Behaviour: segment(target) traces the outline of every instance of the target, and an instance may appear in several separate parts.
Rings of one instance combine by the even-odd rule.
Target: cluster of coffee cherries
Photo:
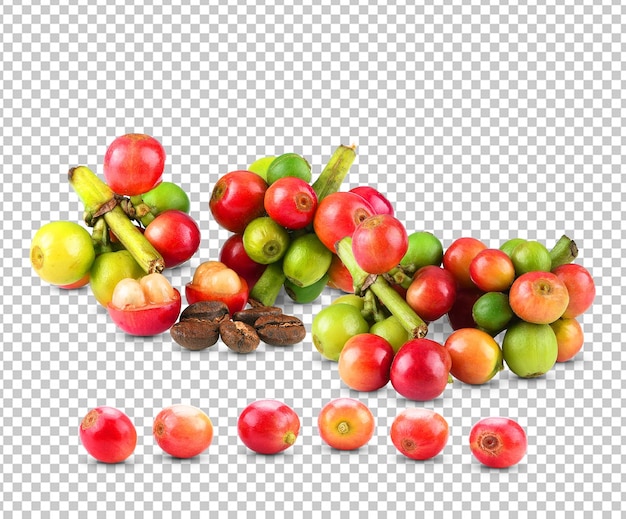
[[[37,230],[31,244],[30,259],[35,272],[46,282],[67,289],[89,286],[97,302],[107,308],[112,319],[122,330],[134,335],[154,335],[168,329],[175,321],[181,309],[181,295],[162,272],[183,264],[193,256],[200,246],[201,234],[198,224],[190,215],[190,199],[181,186],[163,179],[166,156],[163,146],[157,139],[145,134],[128,134],[116,138],[107,148],[103,164],[104,182],[85,165],[71,168],[68,175],[70,183],[85,205],[84,225],[69,221],[49,222]]]

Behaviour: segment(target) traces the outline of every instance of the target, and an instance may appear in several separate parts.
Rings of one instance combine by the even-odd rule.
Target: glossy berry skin
[[[502,349],[503,359],[511,371],[522,378],[535,378],[545,375],[554,365],[558,356],[558,342],[555,333],[550,324],[536,324],[527,322],[523,320],[518,320],[507,327],[502,343]]]
[[[488,292],[503,292],[509,289],[515,278],[515,268],[511,259],[506,253],[498,249],[492,249],[488,248],[481,251],[474,257],[469,266],[470,278],[479,289]]]
[[[526,453],[528,441],[524,429],[515,421],[509,418],[501,417],[491,417],[482,419],[473,426],[470,432],[469,441],[472,454],[484,465],[494,468],[508,468],[520,462]]]
[[[88,275],[96,257],[91,235],[85,228],[74,222],[68,221],[55,221],[44,224],[35,234],[31,243],[30,256],[31,265],[41,279],[51,284],[63,286],[75,283]]]
[[[390,379],[393,386],[399,394],[410,400],[425,401],[434,399],[442,394],[448,383],[452,361],[449,352],[440,344],[429,339],[421,338],[411,340],[405,343],[396,354],[392,363],[390,373]]]
[[[117,138],[108,147],[104,158],[103,169],[106,182],[113,191],[120,195],[136,196],[148,192],[161,182],[166,156],[163,148],[159,141],[149,135],[141,134],[128,134]]]
[[[317,196],[310,184],[298,177],[283,177],[272,183],[267,190],[264,199],[264,206],[268,215],[280,225],[288,229],[295,230],[304,228],[312,223],[318,204]]]
[[[509,292],[509,301],[511,308],[516,315],[525,321],[537,324],[549,324],[562,317],[569,304],[569,293],[565,284],[558,276],[550,272],[532,271],[523,274],[514,281]]]
[[[357,226],[366,219],[374,215],[374,210],[366,200],[357,194],[348,192],[335,192],[325,197],[319,204],[313,220],[314,230],[320,240],[332,252],[336,253],[335,244],[346,236],[352,236]]]
[[[396,218],[388,214],[379,214],[366,219],[357,226],[352,236],[352,251],[359,266],[365,271],[372,274],[384,274],[399,264],[408,249],[408,234],[403,224]]]
[[[515,272],[518,277],[525,273],[536,271],[549,271],[551,268],[552,261],[548,250],[543,243],[537,241],[529,240],[521,243],[511,250],[510,256],[515,268]]]
[[[267,265],[255,262],[247,254],[243,245],[243,234],[232,234],[224,243],[219,254],[219,261],[223,263],[229,268],[233,270],[243,278],[244,278],[250,290],[252,289],[265,270]]]
[[[136,430],[128,416],[118,409],[107,406],[103,406],[90,410],[80,423],[79,432],[81,442],[89,454],[99,461],[106,463],[118,463],[127,459],[133,452],[136,446],[137,438]]]
[[[220,226],[234,233],[242,233],[250,221],[265,214],[264,198],[268,185],[263,178],[255,173],[244,170],[238,170],[227,173],[220,178],[214,186],[209,203],[209,207],[213,217]]]
[[[401,265],[409,272],[415,272],[421,268],[429,265],[440,266],[444,255],[442,242],[432,233],[427,231],[417,231],[409,234],[408,239],[409,244],[407,252],[401,261]]]
[[[300,428],[300,421],[298,416],[292,408],[278,400],[258,400],[247,406],[239,416],[237,426],[239,438],[248,448],[257,453],[270,455],[279,453],[291,447],[296,441]]]
[[[323,441],[331,447],[340,450],[355,450],[367,444],[373,435],[375,427],[375,419],[369,408],[363,403],[358,400],[350,398],[338,398],[327,403],[322,409],[318,417],[318,430]]]
[[[445,269],[452,273],[456,280],[459,289],[474,289],[476,287],[470,276],[470,265],[473,259],[483,250],[487,248],[485,244],[476,238],[470,237],[461,237],[452,242],[452,243],[445,252],[443,258],[443,265]]]
[[[170,282],[161,273],[151,273],[137,280],[130,278],[124,279],[117,283],[113,292],[112,299],[107,305],[108,313],[117,326],[130,335],[143,336],[157,335],[169,329],[176,321],[181,309],[181,296],[179,291],[171,286]]]
[[[390,431],[390,439],[399,452],[410,459],[423,460],[435,457],[443,450],[447,443],[449,435],[449,427],[447,421],[439,414],[431,410],[422,408],[409,408],[400,413],[393,421]]]
[[[176,458],[191,458],[199,455],[209,447],[213,438],[213,426],[211,420],[202,410],[190,405],[176,404],[161,410],[157,415],[153,423],[153,435],[156,442],[162,450]]]
[[[565,362],[575,357],[582,348],[584,343],[584,335],[582,327],[576,318],[562,318],[550,324],[551,327],[555,334],[557,341],[558,352],[556,362]]]
[[[338,370],[341,380],[349,387],[358,391],[375,391],[387,385],[390,377],[390,369],[394,356],[394,351],[390,343],[383,337],[370,333],[363,333],[351,337],[345,344],[339,356],[338,365]]]
[[[72,290],[76,289],[81,288],[89,284],[90,278],[90,274],[88,271],[84,276],[77,281],[76,282],[64,285],[59,285],[59,288],[67,290]]]
[[[199,248],[201,240],[201,233],[198,225],[194,219],[185,212],[171,208],[161,213],[145,228],[144,235],[147,239],[163,257],[166,268],[173,268],[186,262],[194,255]]]
[[[452,364],[450,372],[453,377],[467,384],[482,384],[487,382],[503,369],[503,359],[501,349],[492,336],[485,332],[476,328],[463,328],[455,331],[449,335],[444,344],[452,359]]]
[[[552,271],[566,286],[569,296],[569,303],[562,317],[567,318],[574,318],[579,316],[589,309],[592,304],[596,294],[596,289],[594,281],[589,271],[581,265],[570,263],[555,268]]]
[[[172,299],[166,302],[148,304],[141,308],[116,308],[111,302],[107,306],[107,310],[114,323],[122,330],[130,335],[137,336],[152,336],[160,334],[168,330],[176,321],[180,313],[182,305],[182,299],[180,293],[177,289],[174,289],[174,295]]]
[[[190,210],[190,199],[186,192],[178,185],[172,182],[166,181],[162,181],[153,189],[141,195],[131,197],[131,202],[140,213],[147,211],[147,213],[140,217],[141,223],[146,226],[157,216],[163,212],[172,209],[180,210],[188,214]]]
[[[288,249],[291,241],[291,236],[287,230],[268,216],[262,216],[255,219],[248,223],[243,233],[243,246],[248,256],[255,262],[267,265],[278,261],[284,256]]]
[[[350,192],[355,193],[362,197],[371,205],[375,212],[375,214],[385,214],[394,215],[394,209],[391,203],[381,192],[370,186],[363,185],[365,186],[360,186],[350,189]]]
[[[406,330],[398,318],[392,314],[388,317],[380,321],[376,322],[370,326],[369,333],[379,335],[389,342],[393,350],[395,355],[399,350],[407,341],[412,339],[412,334]]]
[[[502,331],[505,330],[514,317],[514,314],[510,307],[508,293],[498,292],[487,292],[479,297],[474,304],[472,308],[472,317],[477,327],[495,337]]]
[[[331,288],[339,290],[348,294],[354,293],[354,282],[350,273],[341,260],[336,254],[333,254],[330,267],[327,273],[329,277],[328,280],[327,285]]]
[[[433,265],[429,265],[420,268],[415,274],[406,294],[406,300],[409,305],[421,318],[427,322],[435,321],[450,311],[456,301],[457,287],[454,276],[448,271],[438,266]]]
[[[311,166],[305,158],[295,153],[286,153],[277,157],[268,165],[266,174],[267,182],[271,185],[282,178],[293,177],[299,178],[307,182],[311,181]]]
[[[338,361],[342,350],[348,340],[354,336],[368,332],[369,328],[369,324],[364,318],[360,309],[353,305],[345,303],[337,303],[323,308],[320,312],[315,315],[311,328],[312,339],[315,347],[323,357],[333,361]]]

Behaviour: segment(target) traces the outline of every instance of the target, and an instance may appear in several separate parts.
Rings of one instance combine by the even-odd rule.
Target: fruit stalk
[[[141,195],[140,195],[130,197],[130,201],[129,208],[132,213],[133,214],[129,214],[130,217],[139,220],[144,227],[146,227],[155,219],[155,215],[151,211],[150,206],[144,202]]]
[[[273,306],[283,286],[286,279],[282,266],[282,261],[278,261],[267,265],[263,273],[250,292],[249,298],[260,303],[265,306]]]
[[[347,146],[341,144],[334,152],[321,173],[312,186],[317,196],[319,202],[329,194],[339,191],[341,185],[356,157],[356,145]]]
[[[365,293],[363,297],[364,302],[364,306],[362,311],[362,315],[369,321],[378,322],[385,320],[389,316],[385,310],[381,308],[377,300],[376,296],[373,292],[368,290]]]
[[[85,207],[85,219],[88,225],[93,226],[98,217],[102,216],[109,227],[117,237],[126,250],[130,253],[146,273],[161,272],[165,266],[164,260],[160,254],[150,243],[128,217],[120,206],[112,190],[102,181],[86,166],[79,166],[70,169],[68,173],[69,182],[81,199]]]
[[[92,233],[92,239],[96,255],[103,254],[101,253],[112,251],[113,249],[111,242],[108,225],[106,223],[104,219],[96,219],[93,226]]]
[[[563,235],[550,252],[551,262],[551,270],[561,265],[570,263],[574,261],[578,254],[578,249],[576,243],[571,239],[565,235]]]
[[[383,276],[373,276],[362,270],[357,263],[352,251],[352,241],[351,237],[345,237],[337,243],[336,248],[338,255],[350,273],[353,279],[355,292],[357,294],[371,290],[380,301],[400,322],[405,329],[415,338],[421,338],[426,336],[428,329],[427,325],[421,317],[417,315],[400,294],[390,286]]]
[[[398,266],[386,273],[385,277],[392,282],[400,286],[405,289],[408,289],[411,284],[413,280],[412,274],[413,274],[417,271],[413,268],[411,273],[411,269],[406,267]]]

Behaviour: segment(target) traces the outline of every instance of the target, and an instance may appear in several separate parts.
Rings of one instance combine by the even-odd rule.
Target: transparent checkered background
[[[240,517],[364,517],[379,514],[460,517],[621,515],[624,505],[623,318],[624,162],[624,41],[626,10],[618,0],[550,2],[430,1],[389,6],[377,2],[280,2],[254,6],[240,0],[160,6],[147,2],[87,5],[87,2],[5,2],[0,9],[1,74],[2,272],[1,472],[0,509],[5,517],[114,517],[175,516],[208,517],[208,512]],[[350,391],[340,382],[335,364],[321,360],[308,338],[294,348],[261,347],[256,353],[241,357],[221,345],[202,352],[182,351],[169,337],[131,338],[119,332],[86,288],[71,293],[48,286],[33,275],[27,256],[31,238],[41,223],[56,220],[81,221],[82,209],[65,176],[69,167],[85,163],[100,173],[105,148],[115,137],[128,132],[146,132],[160,139],[168,154],[165,177],[186,187],[203,234],[201,249],[190,263],[168,273],[174,285],[182,287],[201,260],[215,259],[226,235],[211,218],[207,204],[214,182],[227,171],[248,165],[257,157],[295,151],[308,158],[317,174],[338,144],[358,144],[358,156],[345,185],[372,184],[388,195],[409,230],[432,230],[447,247],[456,237],[472,235],[495,247],[515,235],[552,244],[565,233],[580,245],[579,261],[592,272],[598,287],[595,304],[582,320],[586,342],[578,357],[537,380],[520,380],[506,370],[485,386],[472,387],[455,382],[439,399],[421,404],[402,399],[389,387],[368,395]],[[302,420],[302,432],[294,448],[274,457],[255,456],[240,443],[235,432],[238,414],[250,401],[275,397],[295,407]],[[179,401],[202,407],[212,418],[216,433],[211,449],[196,459],[180,461],[163,455],[151,439],[151,420],[162,407]],[[109,466],[93,461],[78,441],[78,423],[90,408],[107,404],[126,411],[139,429],[136,454],[123,464]],[[467,443],[470,428],[480,417],[505,414],[521,422],[529,436],[526,459],[510,470],[488,470],[472,459]],[[431,461],[415,462],[398,455],[388,438],[390,423],[402,409],[418,404],[436,410],[448,420],[452,435],[443,453]],[[349,395],[368,403],[377,419],[376,433],[369,445],[356,452],[334,452],[319,440],[316,416],[326,401]],[[280,298],[286,311],[301,316],[309,329],[314,314],[338,295],[329,291],[316,303],[297,307]],[[430,337],[443,341],[451,329],[444,319],[431,326]]]

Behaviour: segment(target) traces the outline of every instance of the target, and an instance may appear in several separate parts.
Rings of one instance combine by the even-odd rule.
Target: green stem
[[[151,207],[143,201],[141,195],[140,195],[130,197],[130,204],[132,208],[133,214],[129,215],[135,219],[140,221],[143,226],[146,227],[155,219],[155,215],[151,211]]]
[[[92,238],[96,255],[112,251],[113,249],[110,238],[108,225],[104,219],[98,217],[94,223],[92,231]]]
[[[551,270],[561,265],[570,263],[574,261],[578,254],[578,249],[575,242],[565,235],[563,235],[550,252],[552,262],[551,265]]]
[[[146,273],[161,272],[165,266],[163,258],[133,223],[117,203],[114,192],[88,168],[84,166],[79,166],[69,170],[68,175],[70,183],[85,205],[86,222],[93,226],[99,217],[103,217],[109,227],[117,237],[126,250],[130,253]]]
[[[352,252],[352,241],[351,237],[345,237],[337,243],[336,248],[338,255],[352,276],[355,290],[357,294],[370,289],[391,314],[395,316],[412,337],[419,338],[424,337],[427,333],[428,327],[421,317],[417,315],[402,296],[390,286],[383,276],[373,276],[362,270],[357,263]]]
[[[388,272],[385,276],[392,282],[400,286],[405,289],[408,289],[411,284],[413,280],[412,275],[409,275],[402,266],[398,266]]]
[[[383,277],[378,276],[370,288],[374,293],[388,309],[401,323],[406,330],[414,337],[419,338],[426,336],[428,329],[427,325],[413,310],[406,302],[404,298],[385,281]]]
[[[154,214],[152,212],[148,212],[144,215],[139,217],[139,219],[139,220],[144,227],[147,227],[155,218]],[[139,216],[139,212],[138,215]]]
[[[375,294],[371,291],[367,290],[363,297],[364,301],[364,307],[362,313],[368,322],[380,322],[387,318],[388,316],[378,303]]]
[[[356,157],[356,145],[348,146],[340,145],[335,151],[319,176],[312,186],[318,198],[318,202],[330,194],[339,191],[340,187]]]
[[[286,279],[282,266],[282,260],[268,265],[259,279],[251,290],[249,295],[250,299],[258,302],[265,306],[273,306],[281,290]]]

